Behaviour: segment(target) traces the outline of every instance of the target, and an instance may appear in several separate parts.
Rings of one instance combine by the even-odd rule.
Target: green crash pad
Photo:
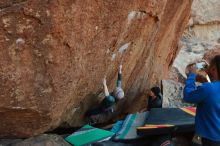
[[[75,146],[86,146],[91,144],[92,143],[105,140],[105,139],[109,139],[115,134],[112,132],[96,128],[89,125],[85,125],[80,129],[69,136],[65,138],[66,141],[71,144]]]

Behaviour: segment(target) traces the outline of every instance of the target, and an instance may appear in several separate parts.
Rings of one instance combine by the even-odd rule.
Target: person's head
[[[149,93],[149,95],[153,97],[158,96],[161,92],[160,88],[158,87],[152,87]]]
[[[211,78],[211,79],[216,80],[220,80],[220,55],[217,55],[211,60],[210,65],[208,69],[208,73]]]
[[[115,92],[113,92],[116,99],[119,100],[123,98],[124,98],[124,92],[122,88],[118,87],[113,91]]]

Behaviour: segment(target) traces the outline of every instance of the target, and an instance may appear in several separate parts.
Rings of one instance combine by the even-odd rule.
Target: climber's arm
[[[110,95],[108,89],[107,85],[106,84],[106,78],[104,78],[103,81],[104,91],[105,97],[109,96]]]

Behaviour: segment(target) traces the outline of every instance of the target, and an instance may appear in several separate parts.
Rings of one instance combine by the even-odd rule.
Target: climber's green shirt
[[[115,104],[115,100],[114,96],[108,95],[110,96],[107,96],[103,99],[102,104],[102,105],[104,108],[108,108]]]

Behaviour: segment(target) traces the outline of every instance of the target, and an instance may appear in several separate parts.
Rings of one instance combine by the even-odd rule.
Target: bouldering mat
[[[153,135],[170,134],[181,133],[190,132],[194,132],[194,124],[196,109],[191,107],[192,108],[157,108],[151,109],[151,110],[144,126],[137,127],[137,131],[138,135]]]
[[[91,144],[92,143],[109,139],[114,135],[114,133],[109,131],[104,130],[93,127],[89,125],[86,125],[80,129],[69,136],[65,138],[66,141],[75,146],[86,146]]]
[[[149,113],[150,112],[145,112],[141,113],[129,114],[125,119],[121,127],[121,131],[120,129],[113,138],[114,142],[115,141],[132,140],[140,138],[140,137],[141,136],[137,135],[136,128],[140,126],[143,126],[144,125]]]

